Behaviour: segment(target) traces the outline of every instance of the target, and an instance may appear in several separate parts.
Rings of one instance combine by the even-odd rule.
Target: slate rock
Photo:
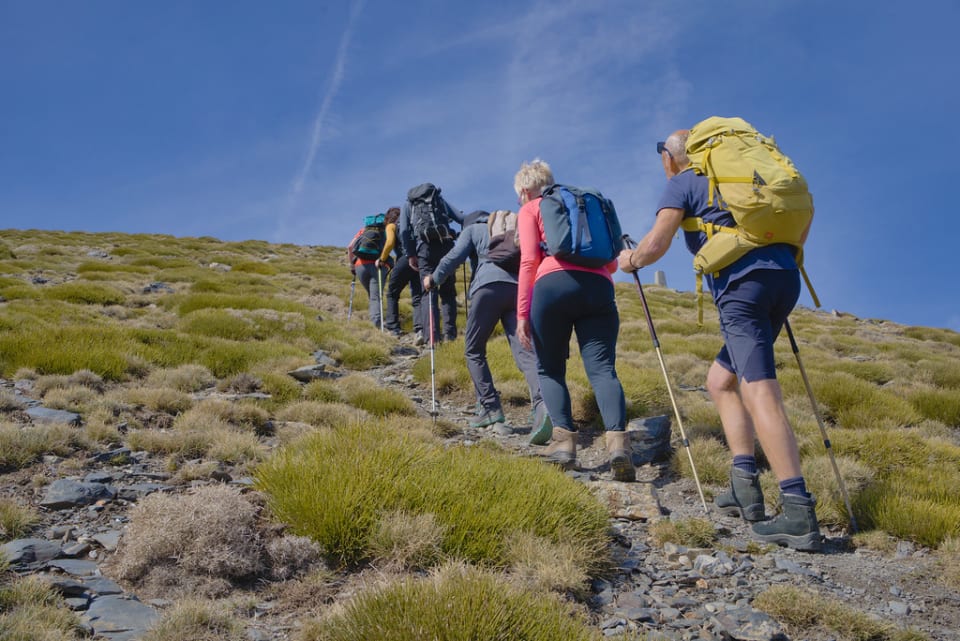
[[[112,488],[101,483],[88,483],[67,479],[58,479],[48,486],[45,496],[39,503],[41,507],[57,510],[92,504],[103,499],[113,499],[116,493]]]
[[[73,426],[77,426],[81,425],[81,418],[79,414],[63,410],[53,409],[40,406],[27,408],[26,413],[34,423],[47,424],[65,424]]]
[[[25,539],[17,539],[6,543],[0,546],[0,553],[11,565],[19,565],[40,562],[45,562],[55,558],[60,554],[61,547],[58,542],[42,539],[29,538]]]
[[[92,536],[93,540],[106,550],[111,552],[117,549],[121,535],[121,532],[116,530],[109,530],[109,531],[97,533]]]
[[[728,610],[714,617],[715,622],[725,634],[735,641],[789,641],[780,624],[765,613],[747,608],[740,608]]]
[[[98,567],[96,563],[89,561],[74,559],[56,559],[49,561],[48,566],[59,569],[68,574],[78,577],[93,576],[98,572]]]
[[[308,383],[315,380],[335,378],[339,375],[335,372],[327,370],[327,366],[322,364],[317,364],[298,368],[289,372],[288,375],[300,382]]]
[[[131,641],[140,637],[156,623],[160,615],[155,609],[134,599],[111,595],[98,597],[91,602],[83,618],[86,622],[90,624],[95,634],[100,635],[112,641]]]

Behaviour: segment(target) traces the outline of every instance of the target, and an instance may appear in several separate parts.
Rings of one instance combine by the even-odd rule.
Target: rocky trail
[[[845,533],[825,530],[824,553],[816,554],[752,545],[747,524],[712,510],[705,513],[693,482],[678,478],[665,463],[639,466],[637,483],[612,482],[601,434],[585,433],[579,437],[578,470],[567,473],[596,490],[611,506],[615,573],[593,581],[588,605],[594,622],[606,637],[637,629],[654,639],[686,639],[764,641],[795,639],[822,641],[843,638],[829,629],[806,631],[799,637],[751,605],[755,597],[772,586],[791,585],[816,591],[820,596],[889,623],[918,630],[934,640],[960,639],[960,594],[936,581],[937,559],[934,552],[902,540],[890,554],[854,547]],[[140,599],[110,575],[109,560],[123,541],[126,516],[139,499],[154,492],[181,492],[198,484],[224,482],[247,487],[252,479],[234,476],[228,469],[217,477],[184,485],[173,484],[162,457],[121,448],[92,454],[82,465],[65,465],[65,459],[50,455],[34,466],[2,475],[0,494],[40,509],[43,521],[28,538],[15,540],[0,546],[18,573],[43,576],[65,595],[68,606],[80,613],[92,634],[115,641],[139,638],[171,601]],[[448,442],[469,445],[490,438],[520,456],[534,456],[539,448],[528,444],[527,407],[505,407],[511,432],[466,427],[474,412],[468,398],[441,397],[438,418],[463,427]],[[713,522],[720,539],[712,548],[690,549],[671,544],[656,545],[649,534],[650,525],[662,519],[687,519],[697,517]],[[249,640],[292,639],[299,624],[298,615],[283,609],[264,592],[244,620]],[[382,385],[401,390],[428,414],[432,391],[416,383],[410,372],[420,351],[398,343],[392,364],[366,372]],[[23,421],[77,422],[79,416],[43,408],[18,381],[16,393],[28,406]],[[3,388],[14,389],[14,382],[2,381]]]

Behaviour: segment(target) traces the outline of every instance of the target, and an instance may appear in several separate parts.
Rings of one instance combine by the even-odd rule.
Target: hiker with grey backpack
[[[571,334],[576,334],[585,372],[592,387],[604,426],[610,465],[615,481],[633,481],[636,477],[626,425],[626,410],[624,392],[616,371],[616,347],[619,330],[619,314],[616,303],[612,275],[617,269],[617,257],[623,246],[621,230],[613,204],[596,190],[557,185],[548,164],[539,159],[522,165],[515,177],[514,186],[520,205],[518,224],[521,247],[521,264],[518,279],[518,332],[522,344],[538,354],[540,387],[553,427],[531,435],[531,443],[552,442],[544,453],[548,460],[567,469],[575,468],[578,432],[573,420],[570,393],[566,383],[566,371]]]
[[[800,464],[797,441],[787,417],[775,368],[774,343],[799,297],[800,281],[797,246],[805,240],[812,214],[812,201],[791,162],[741,119],[708,119],[691,130],[676,131],[657,147],[668,183],[658,205],[655,224],[633,250],[625,249],[619,257],[620,269],[630,274],[657,261],[666,253],[675,234],[682,229],[687,247],[696,256],[694,265],[715,299],[724,344],[708,371],[706,387],[716,406],[732,456],[729,490],[714,499],[720,511],[746,519],[758,539],[806,551],[819,551],[821,536],[815,511],[816,499],[808,492]],[[791,230],[770,228],[764,235],[775,242],[739,239],[742,228],[732,211],[739,198],[758,200],[751,209],[756,214],[759,204],[789,199],[798,217]],[[782,513],[767,521],[755,453],[755,438],[759,441],[781,488]],[[788,176],[780,188],[774,177],[778,172]],[[718,126],[715,133],[700,135],[705,127]],[[753,148],[750,154],[739,151],[741,145]]]
[[[434,272],[423,279],[424,288],[429,291],[449,278],[455,278],[457,267],[475,255],[477,262],[468,292],[471,303],[468,309],[465,333],[465,353],[467,368],[473,382],[479,407],[477,419],[469,425],[473,428],[490,428],[503,436],[513,432],[507,425],[499,393],[496,389],[487,359],[487,344],[497,324],[501,323],[515,362],[525,379],[530,393],[531,413],[534,428],[549,420],[540,395],[536,356],[532,351],[522,346],[517,336],[517,276],[520,260],[520,250],[516,224],[517,216],[514,212],[499,210],[491,213],[479,209],[465,217],[463,228],[452,250],[445,255]]]
[[[399,220],[399,232],[405,255],[411,268],[418,272],[421,280],[434,272],[441,260],[453,247],[456,236],[451,226],[453,222],[463,225],[462,213],[450,205],[440,194],[441,190],[431,183],[424,183],[410,189]],[[434,304],[434,294],[429,292],[428,304],[420,306],[421,314],[430,314],[430,318],[423,317],[420,324],[425,329],[431,326],[434,330],[427,340],[432,344],[441,340],[455,340],[457,336],[457,296],[455,279],[447,279],[438,287],[439,305]]]

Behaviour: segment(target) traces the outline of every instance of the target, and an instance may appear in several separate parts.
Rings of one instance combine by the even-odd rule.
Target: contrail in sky
[[[334,63],[332,77],[329,85],[313,124],[312,132],[306,156],[303,165],[293,181],[289,196],[289,200],[291,207],[295,204],[303,189],[306,180],[313,165],[322,136],[325,119],[333,100],[337,94],[345,73],[347,51],[353,34],[355,24],[366,0],[356,0],[351,3],[349,19],[347,26],[341,38]]]

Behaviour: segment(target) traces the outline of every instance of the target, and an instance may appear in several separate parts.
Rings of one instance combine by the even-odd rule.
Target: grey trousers
[[[386,269],[381,267],[378,281],[378,270],[374,263],[358,263],[356,266],[356,272],[361,284],[367,292],[369,301],[369,319],[379,330],[381,321],[381,286],[386,284]]]
[[[465,329],[465,352],[467,368],[475,387],[477,398],[485,410],[501,408],[499,395],[494,385],[487,359],[487,343],[498,322],[502,324],[516,364],[526,380],[532,405],[535,409],[542,403],[539,384],[537,359],[535,353],[523,348],[517,336],[516,302],[517,298],[517,284],[505,282],[494,282],[476,289],[471,296],[471,303]]]

